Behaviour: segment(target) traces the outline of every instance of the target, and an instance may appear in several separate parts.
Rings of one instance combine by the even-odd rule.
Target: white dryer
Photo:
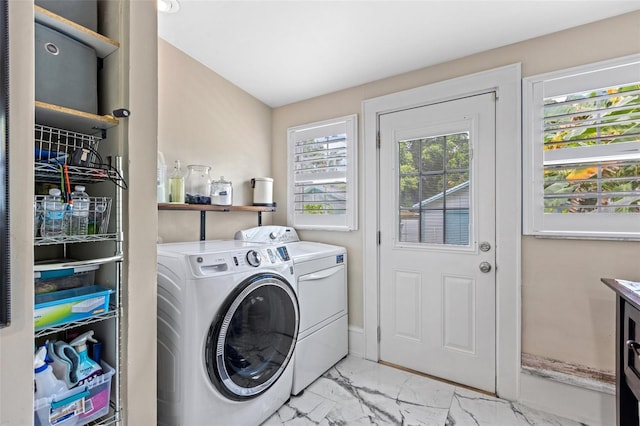
[[[289,399],[293,378],[293,355],[299,327],[299,313],[292,262],[285,245],[261,245],[239,241],[204,241],[188,243],[158,244],[158,253],[158,425],[258,425],[280,408]]]
[[[297,292],[300,309],[300,324],[297,345],[295,351],[292,394],[296,395],[348,354],[348,313],[347,290],[347,253],[344,247],[309,241],[300,241],[295,228],[279,226],[262,226],[236,232],[235,239],[270,244],[285,244],[294,263],[297,286]]]

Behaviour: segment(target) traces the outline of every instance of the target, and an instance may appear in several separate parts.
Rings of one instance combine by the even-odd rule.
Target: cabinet
[[[95,389],[110,398],[104,400],[104,410],[97,411],[90,417],[80,416],[80,423],[95,422],[110,424],[121,420],[122,407],[121,388],[122,322],[123,312],[122,281],[123,277],[122,264],[124,257],[123,209],[123,192],[126,188],[122,168],[123,133],[116,130],[120,120],[110,115],[100,115],[35,100],[35,152],[34,173],[36,185],[36,194],[45,194],[48,187],[55,186],[70,192],[76,184],[84,185],[90,196],[89,225],[88,235],[69,235],[45,236],[38,232],[37,220],[42,220],[38,195],[34,198],[34,272],[36,276],[43,273],[62,274],[87,268],[95,271],[95,282],[82,284],[96,284],[102,287],[105,306],[85,304],[87,308],[79,318],[71,317],[36,325],[34,333],[34,345],[39,346],[49,341],[68,341],[74,336],[89,330],[93,330],[102,347],[104,377],[87,384],[89,406],[102,402],[92,398]],[[95,49],[99,66],[99,111],[110,111],[120,106],[108,104],[117,101],[123,82],[118,78],[117,52],[119,48],[118,42],[35,5],[35,22],[57,31]],[[36,71],[36,79],[44,77]],[[55,288],[53,294],[62,291]],[[109,56],[109,65],[104,64]]]
[[[603,277],[602,282],[616,292],[616,414],[618,426],[638,426],[640,422],[639,403],[640,398],[640,294],[637,289],[631,288],[623,281]],[[636,287],[639,283],[632,283]]]

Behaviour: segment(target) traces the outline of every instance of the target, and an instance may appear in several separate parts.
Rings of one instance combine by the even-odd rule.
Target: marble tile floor
[[[355,357],[348,356],[313,383],[299,396],[293,397],[272,416],[264,422],[262,426],[275,426],[279,425],[294,426],[319,425],[324,426],[381,425],[471,426],[578,426],[580,423],[529,408],[520,404],[500,399],[394,368]]]

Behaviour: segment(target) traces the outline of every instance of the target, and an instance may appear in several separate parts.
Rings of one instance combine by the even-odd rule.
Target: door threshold
[[[472,391],[480,393],[488,396],[497,397],[495,393],[490,392],[480,389],[448,380],[415,370],[402,366],[391,363],[381,360],[377,362],[382,365],[383,365],[403,371],[434,380],[454,386],[463,388]]]

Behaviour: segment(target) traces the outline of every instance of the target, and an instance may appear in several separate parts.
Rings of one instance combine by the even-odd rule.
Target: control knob
[[[262,260],[261,257],[260,253],[254,250],[250,250],[247,254],[246,257],[247,261],[251,266],[256,267],[260,266]]]

